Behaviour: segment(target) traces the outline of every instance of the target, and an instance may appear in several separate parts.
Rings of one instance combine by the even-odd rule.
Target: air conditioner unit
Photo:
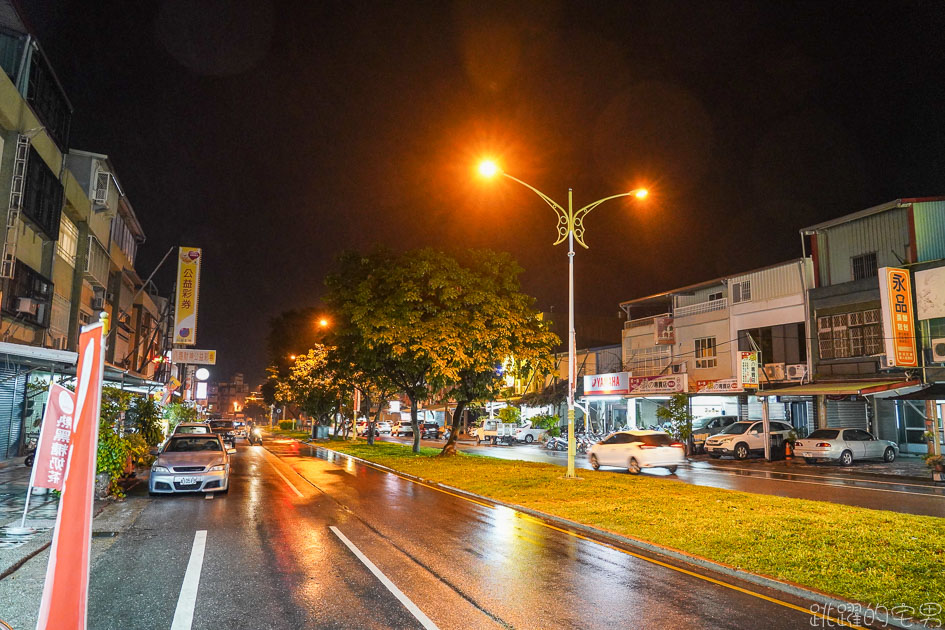
[[[91,299],[91,303],[90,305],[93,310],[102,310],[105,306],[105,301],[103,296],[96,296]]]
[[[110,303],[114,302],[115,297],[114,293],[110,292],[105,292],[104,297],[105,301]]]
[[[945,362],[945,338],[934,338],[931,340],[932,360],[934,362]]]
[[[671,365],[671,370],[673,374],[679,374],[687,372],[687,363],[682,363],[678,364]]]
[[[807,377],[808,371],[808,366],[805,364],[793,364],[786,367],[786,376],[788,380],[795,381],[802,381]]]
[[[30,298],[17,298],[16,311],[19,313],[27,313],[32,315],[36,315],[39,306],[37,302]]]
[[[785,380],[785,363],[773,363],[764,365],[764,371],[765,375],[769,381],[780,381]]]
[[[107,204],[110,179],[110,173],[102,171],[99,171],[96,175],[95,185],[92,196],[94,204],[103,205],[103,206]]]

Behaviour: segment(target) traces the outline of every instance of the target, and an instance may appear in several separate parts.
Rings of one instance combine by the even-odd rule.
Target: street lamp
[[[572,197],[572,189],[568,189],[568,205],[567,210],[548,196],[529,184],[503,171],[494,161],[486,160],[480,163],[478,169],[481,176],[490,178],[496,175],[501,175],[533,191],[555,211],[558,218],[557,228],[558,237],[553,245],[557,245],[567,239],[569,246],[569,334],[568,345],[569,349],[568,388],[568,455],[567,478],[576,477],[574,464],[575,454],[574,417],[575,404],[574,399],[576,373],[576,345],[574,321],[574,243],[575,239],[584,249],[588,248],[583,239],[584,233],[583,218],[599,205],[607,201],[623,197],[632,196],[642,200],[647,196],[648,192],[644,187],[600,199],[574,211]]]

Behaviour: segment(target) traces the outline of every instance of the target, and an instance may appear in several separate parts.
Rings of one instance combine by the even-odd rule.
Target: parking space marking
[[[206,545],[207,530],[196,530],[190,558],[188,563],[171,627],[171,630],[191,630],[192,626],[197,594]]]
[[[873,488],[861,486],[842,485],[831,483],[801,480],[797,479],[783,479],[750,475],[735,475],[722,471],[716,471],[699,469],[699,474],[714,474],[729,477],[739,477],[746,479],[760,480],[781,482],[814,485],[824,486],[840,490],[857,490],[903,494],[935,498],[945,498],[942,495],[927,493],[879,488]]]
[[[740,472],[744,474],[735,476],[766,479],[774,479],[766,475],[789,475],[803,477],[809,477],[815,479],[834,480],[860,484],[871,484],[923,488],[930,490],[939,490],[939,488],[925,484],[920,484],[892,481],[865,479],[858,479],[850,477],[822,475],[784,471],[753,470],[745,468],[717,466],[713,465],[709,468],[698,466],[694,466],[690,464],[688,469],[694,472],[711,471],[719,470]],[[941,496],[936,494],[916,492],[915,494],[928,494],[932,496]],[[840,486],[844,487],[859,487],[857,486]]]
[[[345,545],[411,613],[421,624],[425,628],[429,630],[438,630],[437,626],[390,580],[347,538],[342,534],[338,528],[334,526],[328,527]]]

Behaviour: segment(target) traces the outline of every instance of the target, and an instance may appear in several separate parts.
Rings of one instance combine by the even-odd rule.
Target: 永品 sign
[[[916,335],[910,274],[906,269],[884,267],[878,270],[887,367],[917,367]]]
[[[174,325],[174,343],[179,344],[192,345],[196,343],[196,327],[199,292],[200,271],[202,256],[202,249],[193,247],[179,247],[177,284]]]

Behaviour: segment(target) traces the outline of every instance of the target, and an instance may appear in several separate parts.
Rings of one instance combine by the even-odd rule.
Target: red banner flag
[[[51,383],[47,403],[44,414],[32,472],[31,486],[62,490],[62,484],[71,443],[75,396],[71,391],[57,384]]]
[[[72,429],[72,446],[64,477],[62,494],[49,555],[42,600],[36,630],[52,630],[57,629],[86,630],[92,517],[98,434],[104,363],[104,325],[100,322],[83,328],[80,334],[74,419]]]

